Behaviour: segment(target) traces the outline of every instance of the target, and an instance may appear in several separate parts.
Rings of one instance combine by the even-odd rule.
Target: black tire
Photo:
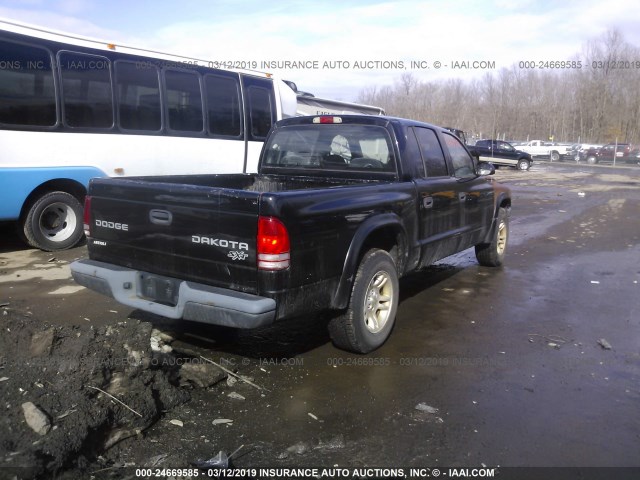
[[[498,214],[497,225],[491,243],[475,245],[475,251],[476,257],[480,265],[491,267],[498,267],[502,265],[504,260],[509,234],[509,218],[506,208],[499,208]]]
[[[553,151],[551,152],[550,153],[550,160],[551,162],[555,162],[560,160],[560,156],[558,152],[554,151]]]
[[[597,158],[594,156],[591,156],[587,157],[587,163],[591,165],[596,164],[597,162]]]
[[[517,170],[525,171],[530,169],[531,165],[530,161],[526,159],[519,159],[516,165]]]
[[[329,324],[329,333],[335,345],[341,349],[358,353],[367,353],[379,347],[387,340],[394,326],[399,298],[399,285],[395,264],[388,252],[378,249],[372,249],[365,254],[360,264],[354,281],[349,305],[346,311],[339,316],[332,319]]]
[[[39,197],[30,205],[22,222],[22,230],[29,245],[45,251],[55,251],[68,249],[77,244],[83,238],[83,208],[79,200],[71,194],[61,191],[47,192]]]

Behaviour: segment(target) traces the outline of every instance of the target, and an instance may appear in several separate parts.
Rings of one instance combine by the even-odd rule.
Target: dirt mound
[[[56,476],[67,470],[81,470],[98,455],[125,438],[140,434],[157,420],[165,412],[189,400],[191,394],[178,384],[190,383],[178,370],[177,362],[166,361],[171,349],[165,345],[149,323],[130,320],[106,327],[80,326],[51,326],[29,315],[3,308],[0,314],[0,392],[3,414],[0,418],[0,462],[3,474],[25,478]],[[216,381],[225,376],[217,375]],[[202,382],[198,377],[195,383]]]

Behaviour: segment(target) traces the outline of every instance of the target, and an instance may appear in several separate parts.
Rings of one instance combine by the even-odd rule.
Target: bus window
[[[0,40],[0,58],[4,66],[0,70],[0,123],[17,125],[34,126],[53,126],[56,122],[56,105],[53,75],[51,68],[52,63],[50,54],[44,49]]]
[[[251,125],[251,134],[253,138],[265,138],[272,124],[272,112],[274,109],[271,103],[271,91],[264,88],[251,85],[248,90]]]
[[[118,120],[121,128],[131,130],[157,131],[161,130],[161,118],[159,76],[157,67],[150,65],[142,68],[134,62],[124,61],[115,61],[115,71],[118,105]]]
[[[165,72],[166,100],[168,111],[169,128],[174,131],[193,132],[201,132],[203,128],[202,98],[198,76],[196,73],[180,71],[167,70]]]
[[[110,61],[104,57],[71,52],[60,52],[58,59],[62,80],[62,89],[64,120],[65,124],[71,127],[94,128],[111,128],[114,122],[111,81],[110,76]]]
[[[213,135],[239,137],[241,134],[241,117],[239,80],[236,78],[214,75],[205,75],[205,86],[207,101],[207,111],[208,117],[209,133]]]

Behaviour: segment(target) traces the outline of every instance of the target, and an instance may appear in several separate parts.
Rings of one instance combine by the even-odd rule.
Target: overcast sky
[[[354,100],[363,87],[388,85],[397,81],[402,73],[413,71],[418,79],[469,78],[487,73],[485,68],[453,68],[454,62],[494,62],[496,70],[522,61],[568,60],[581,52],[586,41],[616,27],[629,42],[640,46],[640,2],[633,0],[532,1],[528,0],[458,1],[403,0],[395,1],[358,0],[322,1],[277,0],[273,1],[209,0],[152,1],[112,0],[0,0],[0,17],[126,45],[142,47],[217,61],[240,61],[257,62],[258,70],[271,71],[297,83],[300,89],[335,99]],[[304,61],[307,68],[286,69],[260,68],[263,61]],[[419,61],[430,68],[412,70],[411,61]],[[439,69],[433,68],[436,61],[442,62]]]

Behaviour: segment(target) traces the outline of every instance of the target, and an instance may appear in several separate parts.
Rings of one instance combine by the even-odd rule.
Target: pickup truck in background
[[[257,174],[236,174],[92,179],[86,200],[84,221],[90,258],[72,263],[72,275],[78,283],[130,306],[171,318],[242,328],[256,328],[278,320],[330,310],[336,311],[329,325],[331,338],[338,347],[363,354],[384,344],[393,327],[399,300],[398,278],[457,252],[473,247],[480,265],[501,266],[507,244],[511,191],[486,177],[495,172],[492,164],[477,164],[458,138],[444,129],[411,120],[360,115],[289,118],[274,125],[264,145]]]
[[[533,162],[532,157],[529,153],[524,152],[515,148],[508,142],[497,140],[478,140],[474,146],[469,148],[470,153],[475,156],[478,162],[489,162],[497,166],[509,166],[514,167],[520,170],[529,170]]]
[[[551,162],[559,161],[563,158],[570,156],[569,147],[571,146],[564,146],[538,140],[532,140],[523,145],[519,145],[518,149],[529,154],[533,157],[547,157]]]

